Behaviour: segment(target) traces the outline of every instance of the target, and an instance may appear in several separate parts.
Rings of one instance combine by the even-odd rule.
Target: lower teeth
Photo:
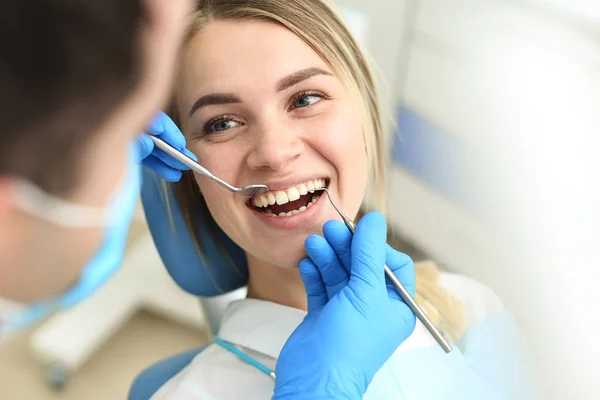
[[[277,215],[273,213],[269,208],[265,212],[266,215],[276,217],[280,217],[291,216],[296,215],[305,211],[313,205],[319,199],[320,195],[314,195],[311,201],[307,206],[303,206],[301,207],[297,210],[293,210],[286,213],[287,212],[282,212]]]

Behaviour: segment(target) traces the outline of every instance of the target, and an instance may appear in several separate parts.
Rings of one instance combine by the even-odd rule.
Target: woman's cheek
[[[235,242],[240,246],[242,238],[239,234],[240,230],[241,214],[245,211],[239,207],[246,207],[238,202],[236,196],[213,181],[196,173],[195,179],[202,194],[209,212],[219,227]],[[225,145],[216,145],[207,152],[205,148],[198,152],[194,151],[198,158],[200,163],[212,173],[216,176],[235,185],[237,181],[238,172],[236,166],[232,161],[239,158],[240,154],[234,154]],[[228,160],[228,162],[222,162],[223,159]]]
[[[347,107],[340,107],[321,118],[318,124],[313,130],[314,134],[313,137],[316,142],[317,151],[322,154],[337,167],[349,163],[353,163],[366,157],[364,149],[364,138],[362,132],[362,126],[360,118],[352,112],[353,108]]]
[[[207,178],[195,173],[195,179],[208,207],[210,213],[218,224],[227,223],[225,216],[225,204],[228,202],[226,197],[232,195],[227,190],[221,187],[215,182]],[[228,149],[218,149],[223,146],[206,145],[197,143],[192,150],[198,158],[200,164],[216,176],[228,182],[232,182],[231,176],[232,172],[227,170],[228,163],[219,163],[220,156],[227,156],[227,154],[221,154]]]
[[[364,142],[362,135],[362,130],[360,114],[352,103],[348,100],[340,100],[317,119],[317,126],[315,130],[324,146],[328,147],[335,146],[338,152],[358,149],[357,144]]]
[[[319,145],[323,150],[322,155],[332,163],[338,175],[338,188],[344,207],[349,214],[356,215],[362,203],[367,185],[368,177],[368,166],[361,118],[359,113],[355,111],[353,107],[347,106],[333,118],[329,122],[326,135],[322,135],[319,140],[323,143]]]

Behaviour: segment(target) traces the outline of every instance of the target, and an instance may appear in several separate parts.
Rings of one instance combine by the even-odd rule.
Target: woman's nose
[[[283,129],[273,129],[256,134],[256,142],[251,151],[247,159],[248,166],[253,169],[270,169],[274,171],[278,171],[300,156],[304,150],[304,142],[296,135]]]

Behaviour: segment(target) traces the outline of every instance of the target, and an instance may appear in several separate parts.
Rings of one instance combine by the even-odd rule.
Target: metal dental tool
[[[212,180],[233,193],[245,196],[252,197],[266,192],[270,189],[265,185],[249,185],[238,188],[231,185],[215,176],[206,169],[187,156],[157,137],[152,135],[146,134],[154,143],[157,147],[180,162],[199,174]],[[395,288],[415,315],[423,324],[440,345],[446,353],[452,352],[452,348],[450,345],[433,324],[422,309],[416,302],[409,293],[395,276],[389,267],[385,265],[385,275],[393,284]],[[352,221],[346,217],[334,202],[326,188],[317,189],[325,192],[329,200],[344,222],[350,231],[354,233],[356,227]]]
[[[252,197],[266,192],[270,189],[265,185],[249,185],[238,188],[231,185],[215,176],[205,168],[161,139],[155,136],[148,134],[146,134],[154,143],[157,147],[180,162],[199,174],[216,182],[223,187],[232,192],[243,196]]]
[[[396,277],[390,268],[386,264],[384,267],[386,276],[392,283],[397,291],[412,311],[447,354],[453,350],[451,346],[434,325],[425,313],[402,284]],[[342,219],[344,223],[353,234],[357,226],[348,218],[347,218],[338,206],[334,202],[330,194],[326,188],[317,189],[325,192],[330,202]]]

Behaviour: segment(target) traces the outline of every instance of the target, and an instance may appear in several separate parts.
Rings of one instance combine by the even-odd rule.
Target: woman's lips
[[[327,198],[325,196],[318,194],[315,197],[315,201],[303,211],[282,216],[269,215],[262,211],[258,211],[256,207],[249,207],[251,211],[259,220],[270,228],[284,230],[292,230],[300,228],[305,228],[314,224],[314,222],[320,220],[320,216],[325,208],[322,206],[328,202],[322,199]]]
[[[327,187],[328,179],[320,178],[301,183],[283,190],[271,191],[251,198],[247,205],[272,217],[282,217],[295,215],[305,211],[314,204],[318,195],[318,189]]]
[[[319,189],[327,187],[329,182],[328,179],[321,178],[308,181],[288,188],[284,190],[279,190],[270,192],[254,197],[248,202],[248,206],[261,221],[271,227],[278,229],[294,229],[298,227],[305,226],[313,222],[321,211],[321,201],[322,193]]]

